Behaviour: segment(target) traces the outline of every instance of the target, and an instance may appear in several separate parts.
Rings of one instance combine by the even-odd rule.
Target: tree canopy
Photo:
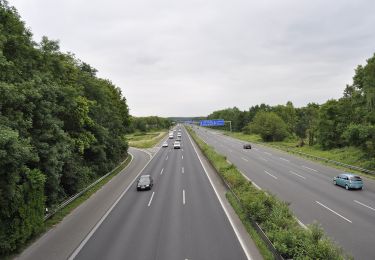
[[[95,179],[112,169],[127,156],[128,145],[124,136],[131,130],[129,113],[126,101],[120,90],[109,81],[96,76],[96,69],[74,57],[74,55],[60,52],[59,42],[43,37],[40,43],[34,42],[30,31],[21,20],[16,10],[5,1],[0,0],[0,242],[0,254],[12,251],[41,228],[46,207],[50,207],[80,190]]]

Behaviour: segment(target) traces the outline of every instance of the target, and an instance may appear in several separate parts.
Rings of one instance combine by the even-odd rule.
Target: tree
[[[272,108],[273,113],[274,112],[282,118],[285,123],[286,123],[289,134],[293,134],[295,130],[297,118],[296,111],[291,101],[288,101],[286,105],[278,105]]]
[[[249,128],[252,133],[259,134],[263,140],[267,142],[272,141],[281,141],[288,136],[287,126],[283,120],[274,112],[269,112],[259,111],[255,116],[253,122],[249,124]]]

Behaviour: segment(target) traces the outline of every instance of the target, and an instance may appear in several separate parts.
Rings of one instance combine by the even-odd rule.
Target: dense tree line
[[[304,145],[305,141],[310,145],[317,145],[325,150],[349,146],[353,146],[361,148],[372,159],[375,155],[375,55],[366,61],[368,62],[364,66],[360,65],[356,68],[352,85],[347,85],[341,98],[337,100],[332,99],[320,105],[311,103],[304,107],[298,108],[294,107],[291,101],[284,105],[271,106],[264,104],[253,106],[246,111],[242,111],[235,107],[216,111],[208,116],[209,119],[218,118],[232,121],[233,131],[242,131],[248,134],[253,133],[259,134],[264,141],[279,141],[288,138],[299,138],[299,145]],[[375,165],[369,165],[373,168]]]
[[[50,207],[58,203],[63,199],[75,193],[98,177],[109,171],[127,156],[128,146],[124,136],[130,129],[130,121],[126,101],[120,90],[109,81],[96,77],[96,70],[89,65],[77,59],[71,54],[62,53],[59,49],[59,43],[44,37],[39,44],[32,40],[32,33],[27,29],[14,8],[9,6],[6,1],[0,0],[0,255],[14,250],[42,227],[46,207]]]
[[[130,131],[132,132],[139,131],[143,132],[156,130],[167,129],[171,126],[172,122],[172,121],[166,118],[159,117],[155,116],[150,116],[148,117],[131,117],[130,120]]]

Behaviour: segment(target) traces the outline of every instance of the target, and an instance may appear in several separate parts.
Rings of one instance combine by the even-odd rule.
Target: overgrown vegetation
[[[163,118],[155,116],[151,116],[147,117],[130,117],[130,132],[138,132],[136,131],[145,132],[150,132],[165,129],[169,129],[172,124],[172,121],[166,118]]]
[[[190,133],[208,159],[215,168],[218,173],[223,177],[230,186],[234,192],[239,198],[246,216],[251,216],[262,228],[280,254],[286,259],[344,259],[349,258],[346,254],[325,235],[323,229],[316,224],[311,225],[306,229],[302,228],[295,219],[287,204],[279,200],[274,196],[257,189],[242,175],[234,165],[228,163],[225,157],[219,154],[211,147],[206,144],[189,128]]]
[[[288,102],[284,105],[271,106],[264,104],[252,106],[246,111],[240,111],[237,107],[215,111],[207,117],[210,119],[223,119],[227,121],[232,121],[233,131],[237,132],[241,131],[246,134],[259,134],[265,142],[281,141],[287,139],[296,141],[294,145],[303,146],[307,143],[310,146],[324,151],[349,147],[359,148],[365,156],[366,163],[365,167],[371,169],[375,169],[375,55],[366,61],[368,62],[364,66],[360,65],[356,68],[352,84],[345,87],[343,97],[337,100],[332,99],[320,105],[311,103],[304,107],[299,108],[295,108],[292,102]],[[228,127],[222,127],[222,129],[228,129]]]
[[[66,197],[76,193],[94,180],[111,170],[127,156],[128,145],[124,135],[131,131],[127,104],[119,89],[109,81],[97,77],[95,69],[70,54],[61,53],[58,42],[43,37],[39,44],[32,40],[32,33],[27,29],[14,8],[9,6],[6,1],[0,0],[0,255],[13,251],[33,235],[43,228],[43,219],[46,207],[50,207],[58,203]]]

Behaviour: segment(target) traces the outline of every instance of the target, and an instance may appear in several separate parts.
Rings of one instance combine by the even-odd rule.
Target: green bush
[[[302,228],[297,222],[289,208],[287,203],[280,201],[276,197],[265,192],[257,189],[242,175],[234,165],[228,163],[225,157],[217,153],[213,148],[202,142],[192,130],[188,128],[190,134],[217,171],[225,180],[239,199],[243,207],[245,213],[259,224],[280,254],[287,259],[345,259],[349,257],[335,244],[325,235],[321,227],[316,224],[311,225],[306,229]]]
[[[0,214],[1,223],[0,226],[0,256],[13,251],[21,245],[33,235],[38,233],[44,225],[44,214],[45,210],[44,206],[45,202],[44,191],[45,176],[37,170],[30,170],[24,167],[24,175],[22,176],[23,180],[15,186],[15,190],[10,202],[10,207],[1,209]]]

